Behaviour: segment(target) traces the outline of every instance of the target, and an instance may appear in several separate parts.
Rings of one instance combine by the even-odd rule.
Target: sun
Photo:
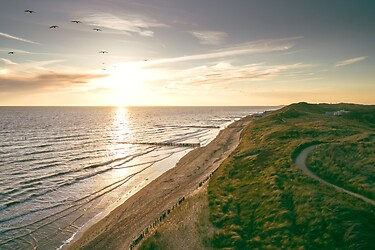
[[[0,75],[6,75],[10,72],[9,71],[8,69],[0,69]]]
[[[111,86],[117,90],[126,90],[135,91],[140,88],[138,87],[144,82],[145,78],[144,76],[145,72],[142,68],[130,64],[128,65],[113,65],[109,70],[108,68],[108,73],[110,74],[109,78]]]
[[[95,84],[97,88],[102,88],[106,89],[110,92],[107,97],[109,103],[114,106],[135,106],[139,105],[147,100],[150,94],[150,91],[146,84],[153,81],[157,80],[157,74],[152,70],[143,67],[141,63],[119,63],[121,64],[110,65],[103,73],[108,75],[103,78],[98,80]]]
[[[95,73],[104,75],[104,77],[95,79],[89,83],[90,88],[93,89],[93,98],[96,98],[95,102],[107,106],[151,106],[163,99],[163,93],[159,88],[170,76],[167,69],[155,66],[153,63],[143,61],[139,62],[129,62],[117,63],[112,65],[108,65],[105,70],[95,71]]]

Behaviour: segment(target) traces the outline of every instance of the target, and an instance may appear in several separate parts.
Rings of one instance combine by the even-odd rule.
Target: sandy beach
[[[206,147],[197,148],[187,154],[177,163],[176,167],[166,172],[139,191],[101,220],[82,233],[78,239],[72,242],[68,249],[129,249],[131,243],[150,225],[164,212],[171,208],[178,203],[181,198],[189,196],[199,185],[199,183],[206,179],[229,155],[239,144],[241,132],[246,125],[251,122],[252,118],[247,117],[235,122],[220,132],[218,136],[210,143]]]

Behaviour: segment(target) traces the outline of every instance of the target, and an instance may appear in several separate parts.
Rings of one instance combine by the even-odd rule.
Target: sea
[[[218,135],[219,131],[240,118],[248,115],[276,109],[279,107],[0,107],[0,249],[63,249],[80,232],[102,218],[147,184],[176,165],[180,158],[196,147],[206,145]]]

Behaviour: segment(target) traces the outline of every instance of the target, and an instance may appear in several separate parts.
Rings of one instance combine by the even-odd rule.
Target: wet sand
[[[75,241],[70,245],[68,249],[129,249],[130,245],[143,231],[147,227],[155,221],[161,214],[174,206],[182,197],[186,197],[194,191],[202,181],[208,177],[230,154],[239,144],[241,132],[245,126],[251,122],[252,117],[247,117],[235,122],[220,132],[218,136],[210,143],[207,146],[195,149],[180,159],[175,168],[170,169],[131,197],[104,218],[89,228]]]

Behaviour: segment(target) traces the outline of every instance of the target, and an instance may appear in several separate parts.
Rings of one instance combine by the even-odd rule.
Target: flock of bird
[[[27,9],[23,12],[31,14],[36,13],[35,11],[28,9]],[[60,27],[57,25],[52,25],[48,27],[51,29],[55,29]],[[81,21],[77,20],[73,20],[70,22],[74,23],[79,24],[83,23]],[[93,30],[99,32],[103,30],[99,28],[93,28]],[[9,51],[8,53],[9,55],[13,55],[16,53],[13,51]],[[100,54],[104,54],[108,53],[108,51],[99,51]]]
[[[36,13],[35,11],[28,9],[27,9],[23,12],[31,14]],[[77,24],[82,24],[82,21],[78,20],[73,20],[70,22]],[[52,25],[48,27],[51,29],[56,29],[60,27],[57,25]],[[105,50],[101,50],[100,52],[99,50],[99,54],[106,54],[109,52]],[[93,30],[98,32],[102,31],[102,29],[101,29],[97,27],[93,28]],[[14,55],[15,53],[15,51],[9,51],[8,54],[10,55]],[[146,62],[149,60],[147,59],[143,60]],[[106,63],[102,63],[103,65]],[[106,68],[102,69],[105,70],[105,69]]]
[[[24,11],[24,12],[32,14],[37,12],[35,12],[35,11],[27,9],[27,10]],[[73,20],[70,22],[78,24],[82,23],[81,21],[77,20]],[[60,27],[57,25],[53,25],[48,28],[53,29]],[[103,31],[99,28],[95,28],[92,30],[99,31]]]

